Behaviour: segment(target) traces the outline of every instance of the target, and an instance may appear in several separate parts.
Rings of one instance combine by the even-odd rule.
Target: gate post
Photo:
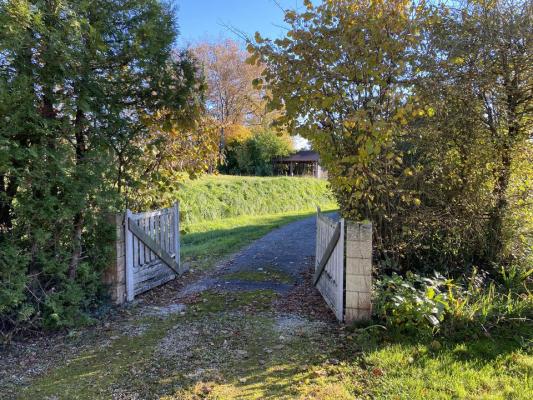
[[[180,258],[180,243],[179,220],[179,202],[175,202],[173,206],[173,232],[174,242],[175,260],[178,266],[178,270],[181,274],[183,271]]]
[[[316,222],[316,231],[315,252],[315,261],[314,272],[316,272],[317,267],[320,261],[319,256],[319,250],[321,243],[320,244],[321,234],[321,226],[319,223],[319,217],[321,213],[321,209],[318,205],[317,207]]]
[[[124,214],[120,213],[121,214],[112,214],[107,217],[110,224],[114,232],[112,245],[113,249],[112,256],[106,269],[103,274],[103,282],[108,287],[110,296],[113,303],[120,305],[124,303],[126,299],[125,259],[125,239],[124,218]]]
[[[351,322],[369,319],[371,316],[372,306],[371,302],[372,282],[372,223],[358,223],[350,221],[346,221],[346,254],[345,269],[346,273],[345,280],[345,322]]]
[[[133,235],[129,228],[130,220],[132,213],[129,209],[126,210],[124,227],[125,233],[125,251],[126,269],[125,273],[126,279],[126,287],[127,301],[133,301],[134,297],[133,263]]]

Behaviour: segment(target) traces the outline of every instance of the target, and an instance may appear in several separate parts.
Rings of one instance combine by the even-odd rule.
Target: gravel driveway
[[[267,289],[284,294],[303,279],[303,272],[312,267],[315,251],[316,217],[311,217],[285,225],[272,231],[248,246],[217,267],[212,275],[206,277],[185,287],[180,295],[187,295],[213,289],[233,291],[234,290],[248,290]]]

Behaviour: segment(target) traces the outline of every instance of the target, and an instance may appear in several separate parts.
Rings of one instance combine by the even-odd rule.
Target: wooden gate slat
[[[138,254],[139,241],[138,240],[136,237],[134,237],[133,242],[133,251],[134,259],[133,266],[135,267],[139,265]]]
[[[168,216],[168,227],[167,246],[167,252],[172,255],[174,254],[173,248],[172,245],[172,235],[173,231],[172,226],[172,214]]]
[[[149,216],[150,222],[150,226],[149,235],[150,237],[154,237],[155,227],[155,216],[151,215]],[[154,252],[150,249],[150,261],[153,261],[155,258],[155,256]]]
[[[180,240],[179,225],[179,221],[180,213],[178,203],[175,203],[173,209],[173,241],[174,257],[177,262],[181,267],[180,250]]]
[[[340,237],[340,221],[336,227],[329,241],[322,257],[316,269],[316,272],[314,278],[314,285],[316,285],[321,276],[325,269],[328,262],[336,247]]]
[[[170,254],[168,246],[168,215],[166,215],[164,219],[164,238],[163,243],[165,251]]]
[[[139,265],[141,265],[145,263],[145,246],[142,242],[141,244],[139,257],[140,261]],[[139,220],[139,225],[144,231],[145,224],[145,220],[144,218]]]

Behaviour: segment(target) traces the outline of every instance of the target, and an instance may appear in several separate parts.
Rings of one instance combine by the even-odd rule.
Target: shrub
[[[528,76],[532,76],[530,48],[525,45],[530,34],[531,2],[521,1],[461,2],[453,6],[445,2],[390,1],[327,1],[286,13],[286,22],[291,26],[288,35],[280,40],[269,40],[258,35],[248,48],[254,53],[250,60],[267,65],[257,86],[269,89],[270,107],[284,111],[278,123],[309,140],[321,157],[343,216],[355,220],[367,219],[373,221],[376,257],[390,262],[400,271],[416,270],[425,272],[437,269],[444,274],[460,275],[466,267],[477,265],[496,275],[493,265],[518,262],[531,264],[533,221],[531,198],[531,87]]]
[[[480,331],[487,333],[493,328],[515,321],[524,322],[530,320],[533,315],[533,296],[528,288],[529,273],[515,274],[504,284],[499,283],[474,269],[471,275],[457,282],[445,278],[437,273],[430,278],[407,272],[405,277],[395,274],[383,277],[376,283],[375,300],[375,313],[377,318],[385,322],[387,326],[400,331],[415,332],[426,335],[439,333],[449,335],[463,333],[467,330],[475,332]]]
[[[375,311],[379,318],[385,320],[388,325],[393,326],[401,330],[431,332],[438,328],[444,318],[448,303],[448,290],[449,281],[437,273],[431,278],[425,278],[409,272],[405,278],[396,274],[383,277],[377,284],[377,300],[375,304]]]
[[[68,274],[68,259],[59,250],[51,256],[46,247],[34,249],[33,260],[21,243],[13,238],[8,239],[4,236],[0,243],[0,327],[1,341],[9,342],[13,336],[23,332],[35,331],[43,328],[50,330],[73,327],[90,321],[90,316],[106,299],[105,290],[101,281],[101,273],[109,261],[113,248],[111,244],[115,233],[104,217],[96,216],[87,220],[87,229],[84,236],[83,246],[87,249],[84,253],[84,261],[80,262],[75,279],[71,279]],[[69,232],[68,225],[64,231]]]
[[[525,275],[519,276],[513,276],[512,285],[500,283],[492,279],[486,274],[474,269],[471,275],[458,284],[450,285],[449,292],[447,315],[442,330],[448,334],[465,330],[489,332],[492,328],[516,321],[523,322],[529,320],[533,315],[533,296],[527,287],[529,278]]]

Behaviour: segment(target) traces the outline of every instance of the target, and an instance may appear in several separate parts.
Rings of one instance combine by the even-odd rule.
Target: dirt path
[[[118,311],[107,320],[90,329],[30,344],[22,344],[3,355],[4,367],[0,367],[0,385],[4,398],[41,399],[117,399],[278,398],[353,398],[331,373],[349,353],[344,349],[345,335],[310,283],[314,249],[314,218],[308,218],[275,230],[250,245],[213,270],[201,276],[192,275],[141,296],[134,304]]]

